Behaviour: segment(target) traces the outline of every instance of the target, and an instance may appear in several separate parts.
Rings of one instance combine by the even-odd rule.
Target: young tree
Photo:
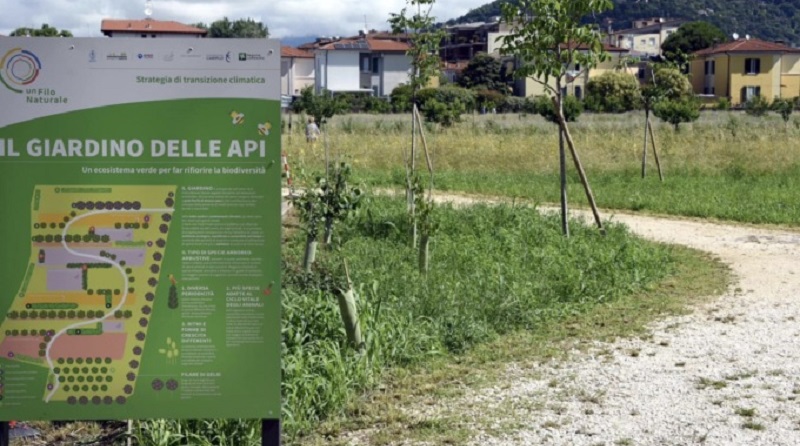
[[[394,33],[406,33],[409,38],[410,47],[407,53],[411,60],[411,70],[408,84],[411,90],[412,109],[415,107],[419,91],[427,86],[433,78],[437,78],[440,72],[439,46],[445,34],[443,29],[435,27],[435,17],[431,15],[435,0],[406,0],[407,6],[398,13],[390,14],[389,22]],[[417,132],[417,121],[414,110],[412,110],[412,126],[411,149],[410,154],[406,153],[406,189],[407,205],[412,224],[411,242],[412,246],[416,246],[417,238],[417,219],[415,211],[415,183],[419,181],[416,170],[417,152],[416,148]]]
[[[584,70],[590,69],[609,57],[603,49],[602,39],[591,26],[582,22],[586,16],[610,9],[613,5],[611,0],[518,0],[502,4],[502,16],[511,29],[509,35],[503,37],[502,53],[516,56],[521,63],[516,72],[518,77],[532,77],[543,86],[553,101],[560,130],[560,136],[566,140],[598,226],[602,231],[603,227],[590,186],[576,150],[563,111],[564,94],[562,89],[567,85],[568,70],[578,65]],[[562,143],[560,147],[562,217],[562,229],[565,235],[569,235],[567,223],[565,156]]]

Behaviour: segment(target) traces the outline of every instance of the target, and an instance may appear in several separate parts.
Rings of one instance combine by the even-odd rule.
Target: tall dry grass
[[[654,118],[656,140],[661,161],[665,169],[706,173],[724,172],[733,166],[749,173],[773,172],[800,165],[800,117],[794,117],[787,125],[776,115],[759,118],[748,116],[741,112],[714,112],[703,112],[698,122],[682,125],[678,131]],[[446,129],[428,125],[426,134],[437,171],[530,173],[551,173],[557,169],[557,134],[555,126],[534,115],[503,114],[499,115],[465,115],[461,123]],[[369,171],[388,171],[402,168],[404,152],[409,149],[411,115],[346,115],[334,117],[327,126],[327,142],[332,158],[346,157],[358,168]],[[643,140],[644,112],[634,112],[618,115],[584,114],[571,126],[573,137],[586,168],[595,172],[629,171],[640,167]],[[290,156],[290,161],[314,168],[320,167],[324,158],[324,144],[321,140],[312,149],[303,138],[300,117],[294,116],[293,132],[284,134],[284,148]]]

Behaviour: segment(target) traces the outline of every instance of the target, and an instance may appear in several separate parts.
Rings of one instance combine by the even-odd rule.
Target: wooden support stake
[[[566,169],[566,159],[564,143],[564,133],[559,126],[559,157],[560,179],[560,192],[561,214],[561,220],[562,232],[564,236],[569,237],[568,211],[567,192]]]
[[[567,126],[563,113],[557,113],[558,123],[566,139],[567,145],[569,147],[573,161],[586,194],[588,200],[596,223],[602,234],[605,234],[605,230],[602,223],[596,204],[593,194],[578,154],[575,148],[573,140]],[[555,98],[553,98],[554,106],[558,109]]]
[[[646,178],[646,166],[648,138],[649,120],[649,110],[647,107],[645,111],[646,113],[646,120],[644,128],[644,136],[642,157],[642,161],[641,174],[642,178]]]
[[[663,183],[664,179],[662,171],[654,137],[654,133],[652,127],[652,123],[649,121],[647,122],[651,140],[653,149],[654,156],[660,180]]]

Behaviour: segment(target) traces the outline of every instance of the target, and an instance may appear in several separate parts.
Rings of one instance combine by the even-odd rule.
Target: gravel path
[[[491,417],[494,408],[517,423],[517,428],[489,429],[473,440],[474,445],[680,445],[695,444],[718,445],[800,445],[800,349],[796,348],[800,334],[800,236],[796,233],[620,214],[613,219],[627,224],[635,233],[652,240],[681,244],[716,254],[732,268],[738,282],[721,298],[687,316],[666,319],[654,325],[652,340],[631,339],[597,347],[592,353],[577,355],[572,359],[532,370],[510,365],[506,377],[511,387],[484,389],[464,397],[485,416]],[[509,423],[501,417],[494,422],[495,427]],[[518,404],[518,410],[508,410]]]
[[[598,343],[586,353],[576,353],[569,359],[538,365],[508,364],[503,381],[492,387],[466,391],[464,395],[429,406],[402,409],[415,420],[456,417],[476,430],[470,445],[722,445],[800,445],[800,300],[800,234],[794,232],[621,214],[612,219],[627,224],[633,232],[656,241],[681,244],[715,254],[734,271],[735,282],[727,293],[686,316],[668,318],[652,325],[652,339],[626,339],[610,344]],[[441,200],[466,204],[473,200],[449,196]]]

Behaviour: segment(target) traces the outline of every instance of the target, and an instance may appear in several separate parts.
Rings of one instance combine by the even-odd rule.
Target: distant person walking
[[[308,123],[306,127],[306,134],[307,142],[313,145],[318,138],[320,134],[320,130],[318,126],[315,122],[314,117],[308,117]]]

